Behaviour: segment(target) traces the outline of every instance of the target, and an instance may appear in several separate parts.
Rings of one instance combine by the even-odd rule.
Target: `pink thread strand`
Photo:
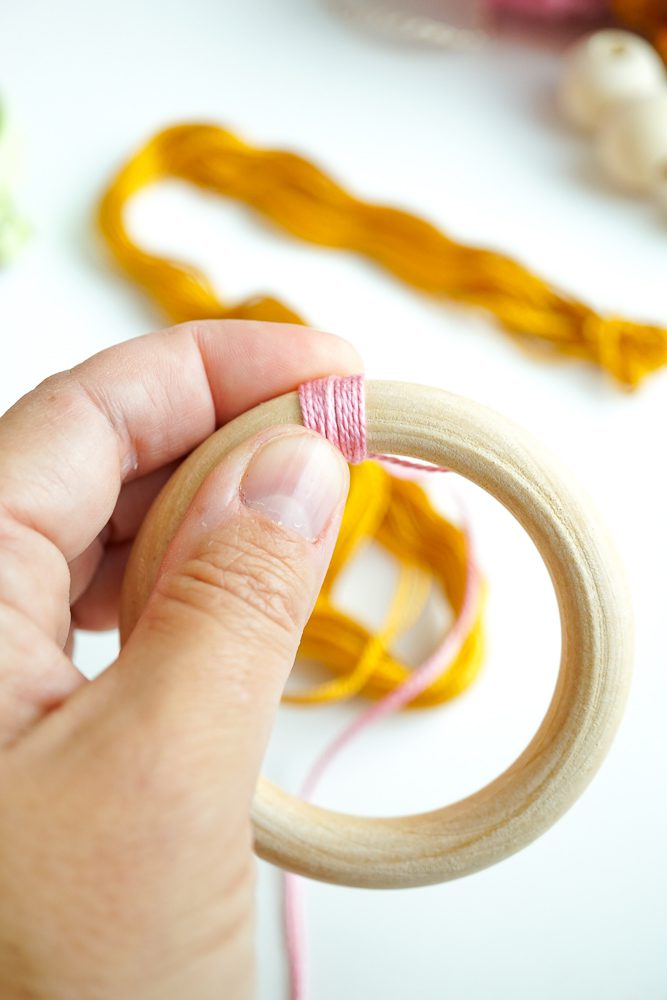
[[[448,470],[428,462],[422,462],[404,457],[367,452],[364,375],[359,374],[348,376],[329,376],[302,384],[298,389],[303,423],[305,427],[322,435],[339,450],[350,464],[357,464],[367,459],[373,459],[421,472],[440,472]]]
[[[413,670],[405,682],[365,710],[336,736],[315,761],[301,786],[300,793],[305,800],[311,798],[325,771],[348,744],[364,730],[385,716],[407,704],[430,685],[454,660],[473,625],[481,581],[473,552],[469,526],[466,521],[464,525],[468,557],[466,584],[461,611],[454,624],[436,650],[417,668]],[[303,422],[305,426],[322,434],[341,451],[349,462],[358,462],[370,457],[394,463],[418,471],[448,471],[442,467],[391,456],[368,454],[366,449],[365,408],[363,375],[344,377],[332,376],[306,383],[299,388]],[[292,873],[284,873],[284,918],[289,970],[291,1000],[308,1000],[308,983],[306,960],[306,930],[301,877]]]
[[[305,383],[298,388],[304,426],[322,435],[333,445],[339,449],[348,462],[355,464],[364,461],[367,457],[365,425],[365,398],[362,375],[354,375],[346,377],[331,376]]]

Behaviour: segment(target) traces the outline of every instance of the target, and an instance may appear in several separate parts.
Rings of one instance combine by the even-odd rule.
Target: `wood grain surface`
[[[527,530],[549,570],[558,600],[562,630],[561,668],[551,705],[536,735],[515,763],[488,785],[463,800],[428,813],[392,818],[364,818],[331,811],[301,801],[260,778],[253,809],[256,851],[262,857],[289,870],[334,883],[383,888],[423,885],[463,876],[497,862],[524,847],[549,828],[579,796],[603,760],[621,718],[629,682],[633,642],[631,608],[623,574],[599,517],[552,458],[523,430],[481,405],[438,389],[400,383],[370,381],[366,386],[368,448],[372,452],[405,455],[447,466],[482,487],[503,504]],[[125,579],[121,616],[121,639],[127,638],[146,603],[166,549],[204,477],[235,446],[259,430],[280,424],[301,423],[297,393],[291,393],[263,404],[218,430],[183,463],[155,502],[135,543]]]

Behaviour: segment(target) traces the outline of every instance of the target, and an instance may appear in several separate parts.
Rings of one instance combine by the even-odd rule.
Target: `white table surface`
[[[96,200],[114,168],[158,127],[181,120],[219,120],[260,144],[290,147],[313,157],[360,194],[406,206],[428,217],[459,238],[509,251],[600,308],[667,322],[667,227],[649,205],[617,195],[597,176],[588,146],[561,126],[550,99],[559,68],[559,47],[506,40],[466,56],[385,44],[336,19],[321,0],[156,0],[101,2],[29,0],[0,10],[0,86],[23,136],[26,161],[19,198],[34,231],[29,245],[0,276],[0,408],[54,370],[65,368],[101,348],[162,324],[158,310],[111,268],[91,223]],[[585,484],[614,533],[631,580],[638,628],[636,675],[625,722],[606,764],[586,795],[555,828],[530,848],[491,870],[446,886],[385,893],[307,885],[313,999],[454,1000],[658,1000],[667,996],[667,881],[665,581],[667,538],[664,467],[667,372],[653,378],[635,395],[621,393],[593,369],[570,361],[547,365],[528,356],[483,317],[426,300],[352,256],[315,249],[266,230],[243,209],[169,185],[138,198],[131,218],[145,243],[204,264],[227,299],[271,289],[320,326],[353,338],[366,359],[368,376],[434,383],[484,402],[529,427]],[[490,583],[489,652],[483,676],[467,696],[439,710],[386,720],[342,756],[321,786],[321,803],[369,813],[407,812],[452,801],[498,774],[526,744],[545,710],[558,666],[558,621],[546,574],[524,535],[497,505],[471,488],[465,490],[474,517],[479,555]],[[351,706],[317,711],[282,710],[267,762],[267,774],[294,789],[315,752],[357,708]],[[260,866],[260,1000],[285,997],[277,872]],[[78,660],[91,673],[113,656],[115,638],[84,638]],[[380,597],[388,589],[388,577],[378,570],[373,580]]]

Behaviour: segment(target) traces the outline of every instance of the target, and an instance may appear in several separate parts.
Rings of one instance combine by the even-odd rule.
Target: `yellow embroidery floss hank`
[[[284,701],[308,706],[348,698],[360,694],[378,700],[405,684],[412,669],[391,651],[392,642],[410,627],[422,609],[433,580],[438,585],[457,619],[462,615],[471,560],[466,532],[436,513],[423,489],[413,481],[393,477],[376,461],[351,467],[351,486],[342,526],[325,582],[303,636],[299,653],[322,664],[336,675],[332,680],[308,690],[284,695]],[[221,129],[199,126],[184,126],[161,133],[127,164],[104,197],[100,207],[100,224],[114,255],[130,276],[145,288],[175,322],[218,317],[303,322],[300,317],[273,297],[257,297],[233,307],[224,307],[206,277],[194,268],[145,253],[130,239],[123,217],[125,205],[135,192],[165,176],[177,176],[266,207],[273,201],[267,189],[267,155],[260,150],[248,159],[249,148]],[[398,586],[385,622],[376,635],[336,607],[333,592],[339,573],[365,542],[373,539],[395,557],[400,567]],[[410,707],[425,707],[439,704],[463,691],[476,677],[483,657],[483,595],[475,600],[470,626],[462,643],[440,675],[409,702]],[[275,154],[280,184],[274,195],[287,198],[290,186],[298,190],[291,160],[303,163],[302,190],[314,187],[324,194],[317,169],[287,154]],[[203,181],[204,157],[218,180]],[[200,141],[213,142],[206,153]]]
[[[625,387],[636,387],[645,376],[667,364],[667,330],[660,326],[603,316],[575,298],[564,294],[521,264],[500,253],[455,242],[430,223],[404,211],[358,200],[308,160],[290,152],[252,147],[221,127],[204,124],[184,124],[159,132],[121,169],[102,199],[98,218],[103,233],[120,266],[150,293],[174,321],[216,317],[227,317],[300,322],[295,312],[273,297],[261,296],[225,307],[204,275],[195,268],[143,252],[129,236],[123,217],[125,204],[136,191],[164,177],[178,178],[246,203],[281,229],[312,244],[357,251],[416,289],[490,312],[505,330],[527,343],[543,344],[546,356],[573,355],[596,363]]]
[[[374,635],[367,633],[352,619],[347,617],[325,598],[320,598],[320,604],[311,620],[311,627],[306,627],[299,652],[342,671],[342,676],[298,694],[286,693],[283,697],[284,702],[300,705],[318,704],[350,698],[363,690],[367,692],[374,689],[373,680],[387,677],[388,672],[385,660],[390,655],[388,651],[393,641],[415,623],[423,609],[430,589],[430,581],[426,574],[414,566],[402,564],[400,568],[399,579],[388,613],[379,632]],[[358,651],[354,644],[341,646],[341,638],[353,638],[358,629],[360,641]]]

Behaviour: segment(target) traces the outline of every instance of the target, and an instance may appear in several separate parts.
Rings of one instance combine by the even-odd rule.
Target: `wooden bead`
[[[578,127],[588,130],[595,129],[609,110],[630,100],[654,93],[665,83],[665,70],[661,60],[651,45],[639,36],[621,30],[605,30],[586,37],[575,44],[566,55],[564,69],[559,90],[559,103],[567,119]]]
[[[639,192],[649,191],[667,165],[667,88],[657,93],[611,111],[602,123],[597,140],[599,158],[608,175],[617,183],[625,188]]]
[[[390,818],[370,818],[339,813],[305,802],[260,779],[252,809],[257,854],[290,871],[338,884],[384,888],[422,885],[457,878],[498,862],[543,834],[579,796],[603,761],[622,714],[629,681],[633,641],[629,597],[611,545],[596,513],[530,435],[485,407],[439,389],[388,382],[369,382],[366,386],[367,441],[370,452],[411,456],[455,470],[490,492],[518,519],[535,543],[550,572],[559,605],[563,635],[560,672],[552,702],[536,735],[515,763],[483,789],[461,801],[428,813]],[[151,591],[167,547],[204,478],[236,446],[265,427],[301,423],[298,395],[291,393],[258,406],[217,431],[181,465],[153,505],[132,549],[121,600],[121,637],[124,642],[136,624]]]

